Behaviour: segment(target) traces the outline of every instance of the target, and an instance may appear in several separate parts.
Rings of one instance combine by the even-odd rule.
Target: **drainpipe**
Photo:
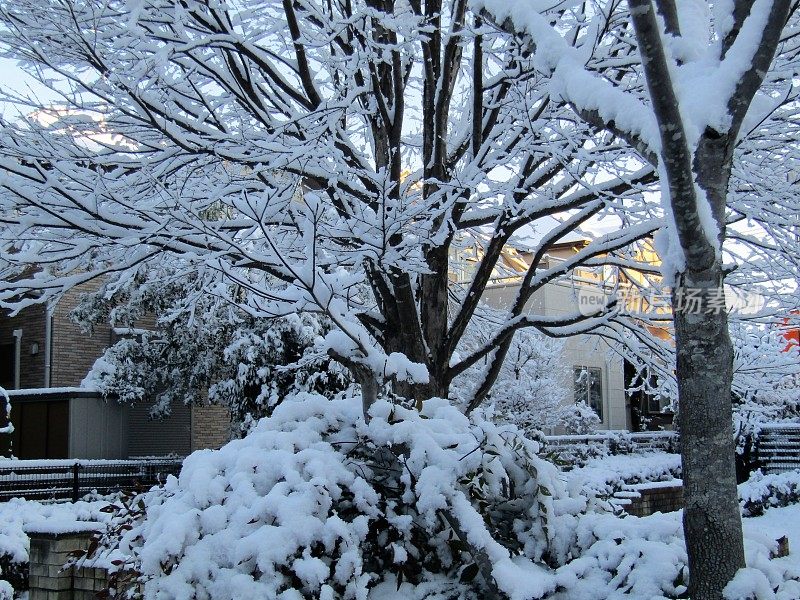
[[[50,388],[51,377],[52,333],[53,316],[49,306],[48,307],[45,317],[45,331],[44,354],[44,377],[43,388]]]
[[[20,380],[21,358],[21,351],[22,329],[16,329],[11,333],[15,339],[14,364],[14,389],[20,389]]]

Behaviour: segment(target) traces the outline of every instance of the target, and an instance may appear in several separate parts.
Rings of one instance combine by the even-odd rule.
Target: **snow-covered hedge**
[[[359,399],[332,400],[304,392],[278,406],[272,416],[262,420],[246,438],[229,443],[220,450],[196,452],[187,459],[179,478],[171,478],[163,490],[149,493],[140,498],[145,517],[119,515],[106,541],[102,561],[121,573],[135,573],[146,598],[324,598],[366,598],[369,589],[381,583],[422,582],[441,575],[463,586],[462,594],[493,587],[515,599],[539,597],[554,589],[554,579],[538,563],[558,564],[567,558],[576,514],[586,506],[579,499],[569,498],[554,466],[536,456],[537,444],[526,439],[512,425],[499,426],[477,414],[469,418],[443,400],[428,400],[422,413],[383,401],[373,406],[368,425],[361,419]]]
[[[602,457],[590,460],[585,466],[571,470],[565,474],[568,489],[571,494],[604,500],[625,489],[628,485],[677,479],[681,478],[680,454],[650,453]],[[787,506],[800,503],[800,469],[788,472],[772,474],[766,474],[756,470],[748,480],[738,486],[739,499],[743,517],[761,516],[767,508]]]
[[[569,491],[573,494],[593,498],[607,499],[624,489],[626,485],[660,481],[668,481],[681,477],[681,468],[680,455],[654,452],[649,453],[601,457],[589,460],[585,466],[573,469],[565,474]]]
[[[800,469],[781,473],[765,474],[759,470],[753,473],[749,480],[739,485],[738,490],[742,514],[747,517],[761,515],[766,509],[800,503]]]
[[[675,453],[679,452],[678,437],[671,432],[655,432],[633,433],[618,430],[586,435],[566,435],[544,436],[544,456],[551,456],[561,463],[569,466],[578,467],[586,466],[592,460],[610,456],[633,454],[641,454],[655,452]]]

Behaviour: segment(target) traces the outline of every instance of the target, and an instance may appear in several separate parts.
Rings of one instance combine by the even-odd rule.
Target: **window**
[[[601,368],[581,366],[576,366],[574,369],[574,396],[576,402],[584,402],[593,409],[601,420],[603,419],[603,402],[602,379],[602,373]]]
[[[15,344],[4,344],[0,345],[0,386],[7,390],[14,389],[15,377]]]
[[[670,408],[671,401],[665,396],[653,394],[647,394],[647,407],[649,413],[661,413]]]

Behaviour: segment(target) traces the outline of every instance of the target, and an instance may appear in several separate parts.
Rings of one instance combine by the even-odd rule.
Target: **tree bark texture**
[[[745,566],[741,519],[737,496],[733,441],[731,395],[733,348],[728,332],[727,314],[723,310],[713,314],[691,310],[687,305],[685,310],[675,312],[676,353],[684,501],[683,523],[690,576],[690,596],[695,600],[721,600],[723,588],[733,577],[738,569]],[[699,291],[700,304],[705,307],[713,300],[722,284],[722,269],[717,262],[710,269],[698,272],[686,271],[681,285],[673,291],[673,306],[678,307],[681,301],[677,296],[685,290]]]

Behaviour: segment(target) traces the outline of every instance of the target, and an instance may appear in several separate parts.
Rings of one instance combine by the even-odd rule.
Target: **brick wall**
[[[29,600],[96,600],[98,591],[107,588],[107,575],[104,569],[85,568],[75,569],[76,568],[62,569],[64,565],[70,557],[69,554],[77,550],[84,550],[88,547],[92,533],[84,532],[57,534],[46,534],[30,532],[30,553]]]
[[[652,484],[643,484],[635,486],[639,496],[631,498],[631,503],[624,507],[628,514],[641,517],[650,515],[659,512],[663,513],[676,511],[683,508],[683,488],[679,485],[659,485],[659,481]]]
[[[81,286],[67,294],[56,305],[53,314],[53,329],[51,383],[51,387],[77,387],[86,376],[96,360],[112,343],[112,330],[108,324],[96,325],[92,334],[85,333],[70,319],[69,314],[79,303],[83,293],[97,289],[99,284],[93,283]]]
[[[20,388],[40,388],[44,386],[46,308],[42,306],[33,306],[23,310],[17,316],[0,318],[0,344],[14,345],[13,330],[22,329],[20,363]],[[39,348],[35,355],[31,353],[34,344]]]
[[[216,405],[193,405],[191,413],[192,425],[191,429],[192,433],[191,446],[193,450],[208,448],[217,449],[230,440],[230,412],[224,407]]]

